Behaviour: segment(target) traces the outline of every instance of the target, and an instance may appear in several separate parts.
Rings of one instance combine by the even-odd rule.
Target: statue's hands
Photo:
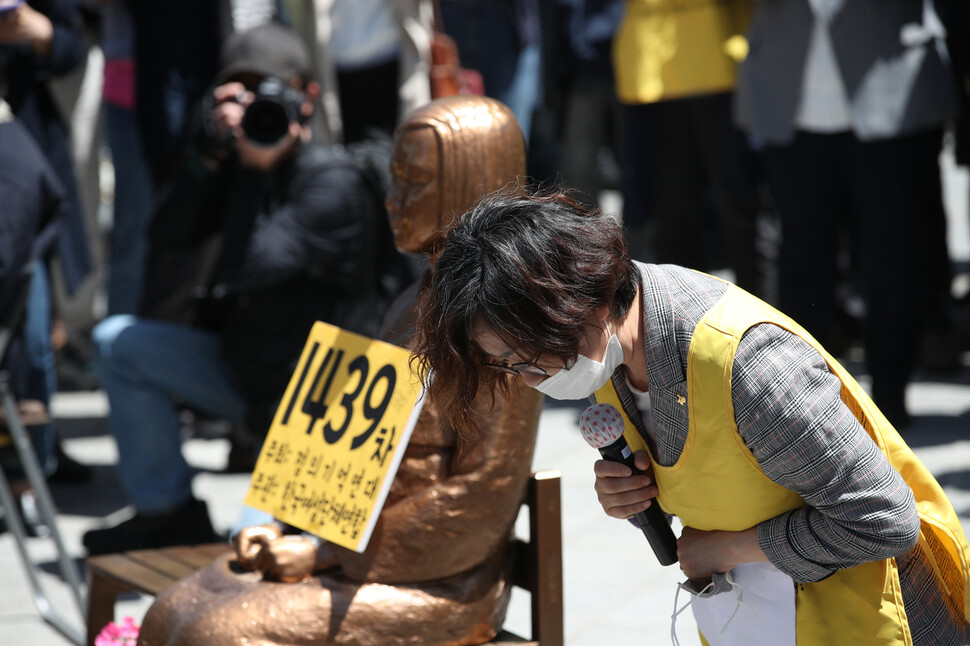
[[[256,525],[243,528],[231,539],[236,553],[237,560],[241,568],[248,570],[256,569],[256,558],[264,546],[266,542],[277,539],[283,536],[283,529],[279,524],[272,523],[261,525]]]
[[[269,539],[262,536],[256,536],[255,541],[262,543],[262,548],[258,552],[255,559],[255,567],[263,573],[264,577],[289,583],[301,581],[312,576],[317,564],[318,545],[307,537],[298,535],[289,535],[273,539]]]

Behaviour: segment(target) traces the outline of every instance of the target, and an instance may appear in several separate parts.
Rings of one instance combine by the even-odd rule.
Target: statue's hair
[[[605,304],[613,318],[627,314],[637,292],[637,272],[628,254],[622,228],[612,216],[586,208],[563,193],[524,195],[501,191],[484,198],[454,226],[419,299],[414,363],[428,387],[430,400],[459,431],[472,433],[477,429],[470,405],[483,387],[493,393],[507,383],[503,373],[481,366],[486,357],[474,340],[473,333],[485,326],[526,361],[555,358],[567,362],[575,359],[594,320],[594,312]]]
[[[525,139],[512,111],[499,101],[487,97],[470,95],[456,95],[435,100],[408,113],[396,132],[396,138],[411,130],[430,128],[436,136],[439,153],[439,226],[446,231],[460,215],[472,208],[483,195],[517,183],[525,172],[526,160]]]

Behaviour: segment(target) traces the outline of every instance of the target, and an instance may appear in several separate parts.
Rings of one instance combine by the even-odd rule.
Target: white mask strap
[[[734,581],[734,578],[730,571],[725,573],[725,579],[732,587],[732,588],[737,590],[738,596],[736,607],[734,611],[719,633],[723,635],[739,611],[743,602],[743,590],[742,586]]]
[[[671,641],[674,646],[681,646],[676,633],[676,623],[678,616],[688,609],[692,604],[694,600],[694,593],[688,590],[691,595],[690,599],[686,602],[682,608],[678,609],[679,594],[682,589],[686,589],[683,584],[678,584],[675,592],[675,596],[673,610],[671,617]],[[714,587],[713,581],[705,586],[699,594],[703,594]]]
[[[674,605],[673,612],[671,616],[671,641],[674,646],[681,646],[676,633],[676,622],[678,617],[691,606],[694,600],[696,594],[683,585],[685,584],[678,584],[675,593]],[[724,576],[725,580],[731,585],[732,589],[736,589],[738,593],[737,603],[734,611],[719,633],[723,636],[737,615],[741,607],[743,600],[743,587],[735,581],[733,576],[729,570]],[[686,590],[691,594],[691,598],[686,602],[682,608],[678,609],[679,593],[682,589]],[[696,595],[697,596],[702,596],[714,588],[715,584],[712,580],[702,589]]]

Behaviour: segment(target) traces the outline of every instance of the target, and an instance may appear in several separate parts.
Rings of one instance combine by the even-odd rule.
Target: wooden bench
[[[524,503],[529,508],[530,536],[528,541],[518,538],[513,541],[513,584],[531,593],[531,641],[504,630],[491,642],[494,646],[563,646],[562,553],[560,479],[558,472],[545,471],[532,474]],[[227,543],[211,544],[136,551],[92,557],[87,560],[88,581],[87,646],[93,646],[95,637],[108,622],[114,620],[114,608],[118,594],[137,592],[156,596],[173,584],[209,564],[217,557],[231,550]]]
[[[156,596],[173,584],[209,564],[217,557],[233,549],[227,542],[202,545],[141,550],[91,557],[87,561],[88,583],[87,632],[86,646],[94,646],[95,638],[107,623],[114,620],[114,608],[118,595],[130,592],[136,592]]]

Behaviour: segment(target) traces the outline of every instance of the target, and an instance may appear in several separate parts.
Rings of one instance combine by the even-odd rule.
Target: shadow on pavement
[[[951,416],[939,415],[912,416],[912,424],[901,432],[902,437],[911,448],[918,448],[951,443],[964,439],[970,439],[970,410],[960,415]]]
[[[107,418],[102,416],[94,417],[59,417],[55,419],[55,424],[59,435],[63,438],[67,439],[90,438],[110,435],[110,431]]]

